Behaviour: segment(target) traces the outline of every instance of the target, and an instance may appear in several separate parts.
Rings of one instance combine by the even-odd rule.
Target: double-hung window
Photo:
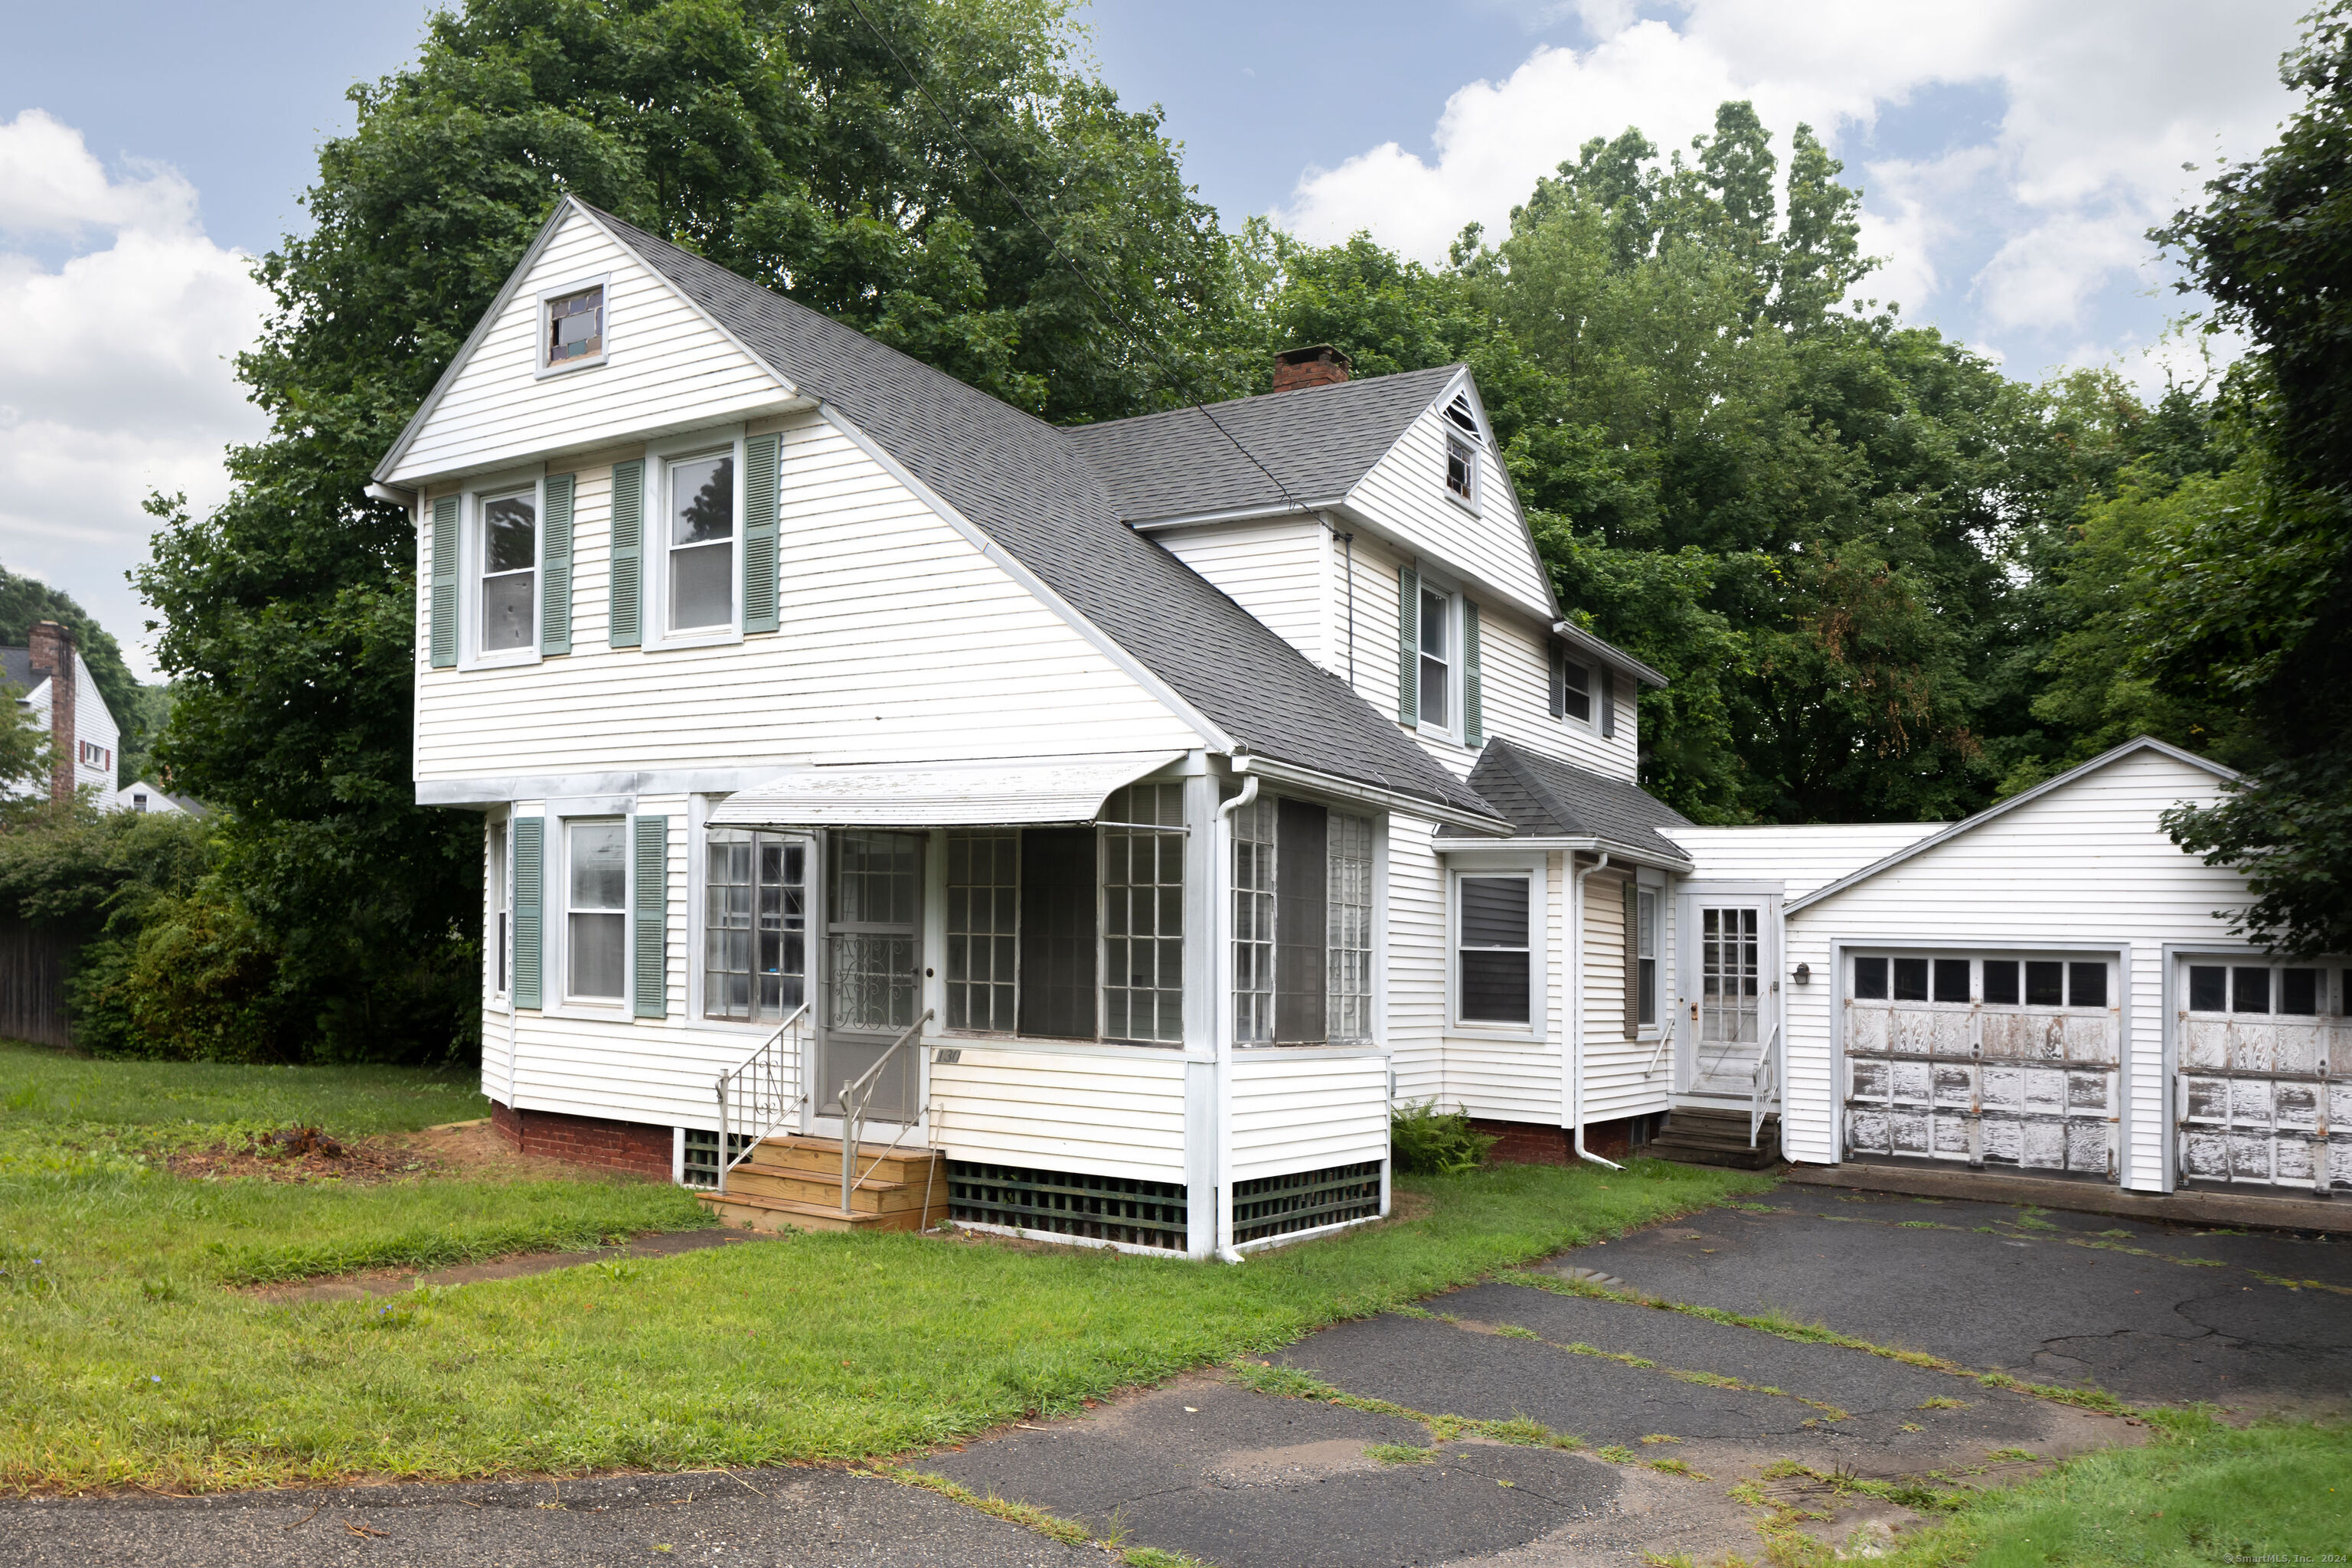
[[[1635,1020],[1637,1028],[1649,1028],[1658,1023],[1658,992],[1659,893],[1648,888],[1638,888],[1635,896],[1636,1005]]]
[[[618,1001],[625,996],[626,973],[627,869],[625,824],[618,819],[572,821],[565,825],[567,994],[574,998],[602,1002]]]
[[[502,997],[509,991],[510,939],[512,896],[508,854],[509,827],[504,819],[489,824],[488,835],[488,879],[492,917],[491,977],[493,994]]]
[[[1533,873],[1520,872],[1462,873],[1456,877],[1456,1018],[1462,1025],[1528,1028],[1533,1022]]]
[[[1441,731],[1452,728],[1454,596],[1423,586],[1419,619],[1420,659],[1419,724],[1426,729]]]
[[[730,627],[734,624],[737,530],[734,452],[730,450],[672,459],[667,465],[668,490],[665,538],[668,590],[667,626],[672,631],[693,632]]]
[[[1233,947],[1234,1036],[1238,1044],[1341,1044],[1372,1037],[1373,823],[1303,801],[1263,797],[1234,814]]]
[[[779,1020],[803,1004],[806,980],[806,841],[770,832],[713,827],[706,838],[705,883],[706,913],[703,1008],[706,1017],[738,1020]]]
[[[578,282],[539,294],[541,319],[536,372],[541,377],[605,363],[607,344],[607,289],[604,279]]]
[[[537,646],[536,607],[540,542],[538,494],[536,485],[507,492],[479,496],[479,595],[478,607],[477,654],[488,656],[534,650]]]

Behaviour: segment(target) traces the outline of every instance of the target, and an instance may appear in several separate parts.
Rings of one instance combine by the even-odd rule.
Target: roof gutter
[[[1342,502],[1339,497],[1295,502],[1286,500],[1241,508],[1127,521],[1131,531],[1146,534],[1182,528],[1246,522],[1339,508]]]
[[[1508,822],[1453,806],[1428,798],[1364,784],[1318,771],[1242,752],[1232,756],[1233,772],[1245,779],[1254,774],[1278,784],[1290,784],[1387,810],[1412,815],[1499,839],[1508,838],[1512,830]]]
[[[1671,684],[1664,674],[1573,623],[1562,620],[1554,622],[1550,628],[1553,634],[1575,647],[1610,662],[1634,677],[1639,682],[1662,689]]]
[[[1664,852],[1594,836],[1517,836],[1498,843],[1438,837],[1432,842],[1440,855],[1459,851],[1485,852],[1498,849],[1555,851],[1607,855],[1619,864],[1634,864],[1662,870],[1683,872],[1692,869],[1696,862],[1687,856],[1671,856]]]

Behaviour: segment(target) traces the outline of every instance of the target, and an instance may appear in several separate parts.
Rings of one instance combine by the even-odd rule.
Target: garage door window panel
[[[2179,1075],[2177,1096],[2179,1170],[2191,1183],[2305,1190],[2324,1194],[2352,1186],[2352,1028],[2343,1016],[2343,997],[2330,994],[2330,969],[2312,964],[2273,964],[2242,960],[2188,962],[2177,982],[2184,1005],[2177,1019]]]

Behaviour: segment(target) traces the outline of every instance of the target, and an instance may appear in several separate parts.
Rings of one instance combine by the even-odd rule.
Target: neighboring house
[[[184,815],[201,819],[210,815],[209,810],[191,796],[170,794],[152,780],[140,780],[118,792],[118,804],[121,808],[133,812],[163,815]]]
[[[46,792],[55,800],[70,800],[79,788],[96,788],[101,807],[116,805],[120,730],[84,660],[79,658],[70,631],[58,622],[44,620],[31,627],[26,647],[0,647],[0,679],[18,689],[17,705],[30,710],[48,734],[55,762]],[[7,792],[20,795],[43,793],[40,785],[16,784]]]
[[[1937,828],[1698,830],[1637,787],[1636,690],[1658,674],[1562,618],[1465,366],[1355,381],[1330,350],[1286,353],[1271,395],[1076,428],[1057,429],[625,223],[567,199],[377,470],[374,495],[414,509],[419,526],[416,798],[486,815],[484,1087],[509,1137],[708,1184],[740,1153],[726,1133],[801,1138],[730,1211],[819,1223],[808,1140],[842,1131],[845,1084],[925,1163],[847,1204],[860,1223],[908,1223],[943,1204],[960,1222],[1208,1256],[1385,1213],[1390,1109],[1420,1099],[1464,1108],[1529,1158],[1638,1147],[1664,1112],[1787,1110],[1795,1158],[1948,1157],[1946,1144],[1873,1132],[1868,1072],[1934,1060],[1818,1040],[1831,1009],[1782,1008],[1782,952],[1835,927],[1810,997],[1886,958],[1892,1016],[1924,952],[1993,939],[1871,903],[1895,868],[1832,885]],[[2175,876],[2169,942],[2213,943],[2221,879],[2164,845],[2145,794],[2098,790],[2122,753],[2006,808],[2019,823],[2079,797],[2133,848],[2134,878]],[[2035,915],[2048,876],[2013,884],[2020,960],[2080,945],[2084,910]],[[2143,930],[2149,906],[2075,830],[2076,897]],[[1924,867],[2000,837],[1990,814],[1918,851]],[[2168,1040],[2148,1002],[2116,983],[2104,1011]],[[2210,796],[2213,775],[2195,763],[2174,797]]]

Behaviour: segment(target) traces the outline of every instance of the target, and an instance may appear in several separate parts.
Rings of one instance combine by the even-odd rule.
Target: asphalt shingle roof
[[[615,236],[794,385],[831,405],[1115,642],[1251,752],[1487,816],[1495,811],[1335,676],[1320,668],[1161,546],[1127,527],[1076,433],[1050,426],[919,362],[610,215],[595,213]]]
[[[1217,403],[1212,415],[1195,407],[1069,428],[1065,433],[1095,469],[1118,514],[1127,522],[1285,505],[1329,501],[1346,496],[1462,368],[1451,365]]]
[[[1496,737],[1489,740],[1469,778],[1473,787],[1512,823],[1517,837],[1597,837],[1681,865],[1691,865],[1689,854],[1656,830],[1663,826],[1689,826],[1687,818],[1633,784],[1601,775]],[[1440,829],[1440,837],[1469,837],[1447,826]]]
[[[27,694],[39,682],[33,672],[29,647],[0,647],[0,681],[16,686]]]

